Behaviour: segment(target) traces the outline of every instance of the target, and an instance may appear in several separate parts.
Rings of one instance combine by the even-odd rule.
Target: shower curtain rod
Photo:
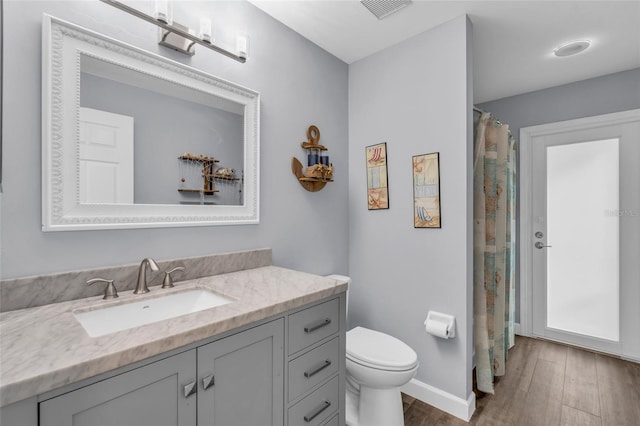
[[[478,113],[483,114],[488,113],[493,120],[495,120],[495,125],[498,127],[500,127],[504,124],[502,122],[490,113],[487,112],[475,106],[473,106],[473,110]],[[509,132],[510,133],[511,133],[510,129]]]

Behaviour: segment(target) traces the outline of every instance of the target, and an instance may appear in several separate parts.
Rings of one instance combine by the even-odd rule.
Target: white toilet
[[[387,334],[362,327],[356,327],[346,333],[346,426],[404,426],[403,406],[401,398],[400,387],[409,382],[416,374],[418,367],[417,355],[413,349],[398,339]],[[349,277],[341,276],[330,276],[336,279],[350,281]]]
[[[346,419],[347,426],[404,426],[404,420],[400,389],[414,377],[418,368],[417,356],[414,350],[398,339],[380,332],[361,327],[356,327],[347,332],[346,343],[347,402]]]

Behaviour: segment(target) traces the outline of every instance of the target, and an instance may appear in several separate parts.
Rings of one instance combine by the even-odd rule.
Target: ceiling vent
[[[374,15],[380,20],[385,18],[394,13],[402,9],[412,3],[412,0],[361,0],[361,3]]]

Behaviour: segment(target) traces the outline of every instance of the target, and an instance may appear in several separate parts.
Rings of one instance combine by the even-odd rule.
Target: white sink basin
[[[137,301],[80,312],[74,312],[74,316],[82,325],[90,337],[97,337],[115,332],[140,326],[223,305],[233,302],[234,300],[211,291],[199,288],[180,292],[176,292],[157,297],[145,298],[145,300]]]

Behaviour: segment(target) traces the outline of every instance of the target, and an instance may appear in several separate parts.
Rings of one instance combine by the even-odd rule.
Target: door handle
[[[533,245],[538,249],[540,249],[548,247],[552,247],[553,246],[547,245],[543,245],[545,244],[541,242],[537,242]]]

